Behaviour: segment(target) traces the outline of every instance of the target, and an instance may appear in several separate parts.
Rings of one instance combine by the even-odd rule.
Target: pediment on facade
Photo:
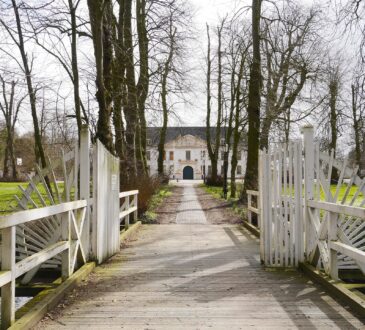
[[[175,140],[169,141],[169,142],[165,144],[165,148],[179,148],[191,147],[202,148],[206,147],[206,142],[202,139],[198,137],[191,135],[185,135],[183,136],[178,136]]]

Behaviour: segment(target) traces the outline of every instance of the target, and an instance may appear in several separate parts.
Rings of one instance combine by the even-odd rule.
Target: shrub
[[[140,215],[146,212],[150,201],[152,197],[158,190],[162,185],[168,183],[168,177],[162,176],[164,177],[143,175],[144,176],[139,176],[132,181],[126,183],[123,187],[123,191],[135,190],[139,190],[138,201],[138,211]]]

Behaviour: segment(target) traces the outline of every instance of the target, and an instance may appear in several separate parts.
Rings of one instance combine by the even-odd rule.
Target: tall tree
[[[262,45],[265,64],[263,71],[264,81],[264,112],[261,125],[260,149],[268,148],[268,144],[271,128],[278,121],[287,118],[287,114],[298,99],[307,81],[314,78],[318,69],[318,49],[317,45],[318,41],[317,24],[316,20],[319,13],[312,8],[308,9],[299,5],[289,2],[279,14],[275,12],[272,17],[270,17],[264,21],[264,28],[263,32],[264,36]]]
[[[96,86],[97,88],[96,97],[99,107],[96,136],[105,146],[108,150],[113,151],[113,140],[110,123],[112,112],[112,99],[111,95],[112,77],[112,71],[111,73],[113,59],[112,40],[112,33],[113,12],[112,2],[109,0],[88,0],[88,5],[93,42],[96,68]]]
[[[24,34],[21,18],[19,11],[19,6],[15,0],[11,0],[11,3],[14,14],[16,25],[15,29],[9,26],[0,18],[0,22],[3,26],[7,32],[18,49],[21,57],[21,63],[17,61],[22,67],[21,68],[24,73],[26,81],[31,111],[33,122],[34,131],[35,147],[35,152],[36,160],[41,162],[42,167],[46,167],[47,163],[46,161],[46,157],[42,143],[42,139],[41,132],[37,115],[37,109],[36,90],[33,86],[32,75],[32,67],[29,62],[31,58],[27,52],[25,43]]]
[[[260,30],[261,10],[262,0],[252,0],[252,62],[250,72],[250,76],[248,98],[248,106],[247,110],[248,114],[248,141],[247,162],[243,189],[240,198],[241,202],[246,202],[247,198],[246,190],[258,190],[258,168],[259,146],[260,118],[260,105],[261,101],[260,97],[261,83],[261,66],[260,43]]]
[[[23,102],[27,95],[27,94],[17,99],[16,90],[16,86],[17,84],[14,80],[9,83],[5,81],[4,77],[0,75],[1,90],[2,95],[2,99],[0,102],[0,109],[4,117],[6,133],[6,143],[4,155],[3,178],[13,180],[17,180],[17,174],[15,152],[14,148],[15,130],[15,126],[18,120],[18,117],[22,102]],[[10,85],[10,92],[8,89],[8,85]]]
[[[217,82],[217,111],[216,126],[214,131],[212,130],[211,123],[212,110],[211,107],[212,90],[211,86],[212,76],[211,43],[210,37],[209,26],[207,23],[207,36],[208,40],[207,59],[207,106],[206,129],[206,134],[208,154],[211,162],[211,180],[214,184],[217,180],[219,152],[221,141],[221,128],[223,116],[223,96],[222,65],[222,31],[226,20],[222,20],[220,25],[217,28],[218,45],[217,50],[218,73]],[[213,132],[215,136],[211,136]]]
[[[171,68],[172,63],[175,52],[175,43],[176,29],[173,25],[172,16],[170,20],[169,39],[169,48],[168,55],[166,61],[162,64],[161,81],[161,101],[163,116],[163,123],[160,132],[158,148],[158,171],[159,175],[163,175],[163,164],[165,153],[165,144],[167,128],[168,120],[168,106],[167,102],[168,86],[168,79]]]

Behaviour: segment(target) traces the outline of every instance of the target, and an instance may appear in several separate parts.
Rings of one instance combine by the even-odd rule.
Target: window
[[[241,160],[242,158],[242,151],[238,150],[237,153],[237,160]]]
[[[166,151],[164,151],[163,154],[163,159],[165,162],[166,158]]]
[[[212,173],[212,169],[211,165],[208,165],[208,175],[211,175]]]
[[[150,151],[146,151],[146,157],[148,161],[151,159],[151,152]]]
[[[169,153],[169,160],[174,160],[174,153],[175,152],[171,151]]]
[[[242,169],[241,165],[238,165],[237,168],[237,175],[241,175],[242,173]]]
[[[187,151],[186,152],[186,160],[189,160],[190,162],[191,158],[191,151],[189,150]]]
[[[201,153],[201,159],[205,159],[205,150],[202,150]]]
[[[169,174],[173,174],[174,170],[174,165],[170,165],[169,170]]]

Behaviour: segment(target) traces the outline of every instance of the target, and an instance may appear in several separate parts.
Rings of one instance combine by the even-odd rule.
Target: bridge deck
[[[107,263],[97,269],[88,282],[82,285],[69,300],[65,308],[60,308],[47,320],[39,324],[38,328],[57,329],[73,328],[82,329],[219,329],[273,328],[282,329],[290,328],[347,329],[356,329],[363,328],[363,323],[302,275],[296,272],[275,272],[265,271],[260,264],[258,253],[258,241],[246,232],[239,230],[235,225],[185,224],[144,226],[138,234],[138,238]]]

